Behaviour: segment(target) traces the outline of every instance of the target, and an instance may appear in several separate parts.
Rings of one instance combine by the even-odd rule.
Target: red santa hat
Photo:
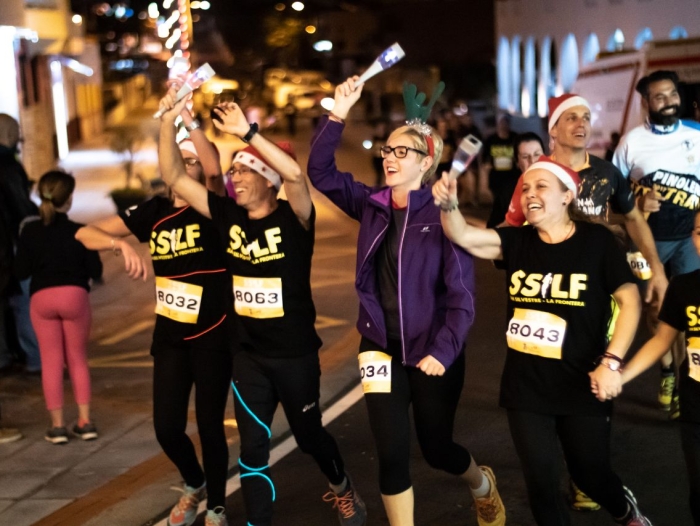
[[[276,189],[279,190],[282,182],[281,176],[273,169],[256,149],[249,145],[244,149],[236,153],[231,163],[240,163],[250,168],[271,182],[272,182]],[[297,159],[290,142],[278,142],[276,145],[293,159]]]
[[[557,177],[568,189],[572,191],[575,197],[577,196],[580,179],[578,173],[571,169],[557,162],[546,156],[541,156],[538,161],[532,164],[524,173],[525,174],[534,170],[539,169],[548,171]]]
[[[565,94],[558,97],[550,98],[548,102],[549,112],[548,131],[550,131],[564,112],[569,109],[576,106],[584,106],[590,110],[590,106],[587,100],[579,95],[571,94]]]

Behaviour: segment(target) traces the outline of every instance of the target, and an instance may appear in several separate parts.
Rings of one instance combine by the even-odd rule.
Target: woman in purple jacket
[[[435,171],[442,148],[442,139],[425,123],[403,126],[392,133],[382,151],[387,188],[372,188],[354,180],[351,174],[338,171],[334,158],[349,110],[359,98],[363,88],[356,86],[357,76],[336,87],[334,112],[322,119],[312,142],[308,170],[312,183],[348,215],[360,222],[355,285],[361,302],[357,327],[362,336],[359,359],[363,388],[380,464],[380,487],[382,498],[391,526],[413,526],[413,492],[409,472],[409,406],[412,405],[417,436],[424,457],[431,466],[466,479],[475,500],[479,526],[505,524],[505,514],[492,471],[486,466],[479,467],[466,449],[453,441],[454,418],[463,383],[465,366],[463,346],[474,316],[474,279],[472,258],[443,236],[438,209],[433,203],[430,187],[425,184]]]

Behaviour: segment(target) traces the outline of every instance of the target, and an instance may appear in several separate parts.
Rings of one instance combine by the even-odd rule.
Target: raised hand
[[[335,92],[333,114],[342,119],[346,118],[349,111],[352,107],[360,98],[362,91],[362,85],[356,86],[359,79],[358,75],[349,78],[343,83],[339,84],[336,88]]]
[[[159,101],[159,111],[161,114],[161,122],[165,122],[174,123],[177,118],[184,109],[191,96],[191,95],[184,97],[178,102],[176,96],[180,86],[175,82],[169,89],[163,98]]]
[[[444,208],[452,208],[458,203],[457,194],[457,180],[450,180],[449,176],[447,172],[443,172],[441,178],[436,181],[433,185],[432,190],[435,205]]]
[[[226,102],[220,104],[212,110],[221,118],[221,123],[217,119],[213,119],[214,126],[221,131],[240,137],[244,137],[250,130],[250,125],[247,120],[245,115],[239,105],[233,102]]]

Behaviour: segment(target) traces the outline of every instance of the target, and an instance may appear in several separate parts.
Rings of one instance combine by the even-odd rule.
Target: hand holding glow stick
[[[181,100],[214,76],[215,72],[208,63],[205,63],[194,72],[186,81],[177,93],[176,97],[178,102]],[[153,115],[154,120],[162,116],[163,112],[160,110]]]
[[[482,144],[477,138],[470,134],[462,140],[454,156],[448,176],[450,180],[457,179],[461,174],[465,172],[467,168],[480,152]]]
[[[394,43],[394,44],[382,52],[366,71],[362,74],[356,84],[357,88],[362,85],[375,75],[391,67],[399,61],[405,56],[405,53],[398,43]]]

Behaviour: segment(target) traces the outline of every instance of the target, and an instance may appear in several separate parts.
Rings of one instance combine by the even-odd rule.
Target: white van
[[[571,92],[584,96],[589,101],[592,111],[592,134],[588,149],[596,155],[603,156],[610,141],[610,134],[615,131],[622,135],[642,122],[645,117],[641,107],[640,95],[636,92],[635,87],[639,79],[656,70],[673,70],[678,74],[682,84],[681,95],[683,103],[683,118],[692,118],[692,101],[697,101],[700,94],[700,38],[664,41],[648,41],[640,51],[628,52],[604,53],[593,63],[581,68]]]

